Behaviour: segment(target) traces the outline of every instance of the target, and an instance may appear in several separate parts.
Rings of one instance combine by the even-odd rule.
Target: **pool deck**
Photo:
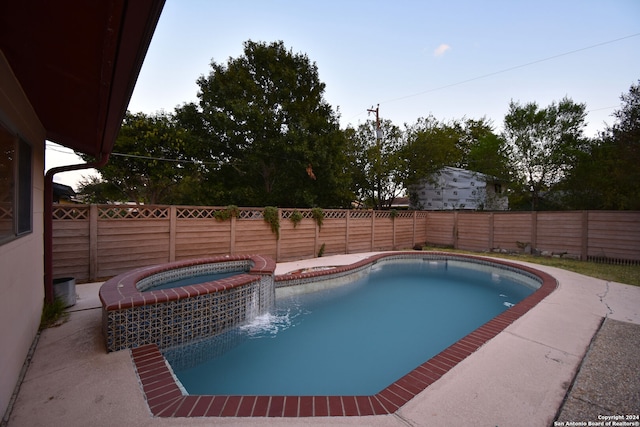
[[[8,426],[101,426],[124,425],[147,426],[199,426],[211,425],[234,426],[326,426],[439,426],[464,425],[509,426],[515,425],[550,426],[557,419],[561,421],[599,421],[598,415],[640,413],[640,384],[636,378],[640,368],[640,288],[596,279],[555,268],[522,263],[550,274],[558,280],[558,288],[553,293],[392,415],[357,417],[278,418],[156,418],[151,415],[135,372],[130,350],[106,353],[101,332],[101,310],[98,292],[101,283],[77,285],[78,301],[70,310],[70,318],[65,324],[42,331],[9,417]],[[349,254],[278,264],[276,274],[312,267],[351,264],[373,254]]]

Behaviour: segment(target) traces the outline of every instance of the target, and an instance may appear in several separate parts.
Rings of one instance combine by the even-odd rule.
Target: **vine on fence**
[[[313,208],[312,211],[312,216],[314,219],[319,229],[321,229],[323,222],[324,217],[324,213],[322,209],[320,208]]]
[[[277,207],[266,206],[263,212],[263,217],[265,222],[269,223],[272,233],[276,234],[276,238],[279,239],[279,230],[280,226],[279,221],[279,212]]]
[[[233,205],[229,205],[223,210],[216,211],[213,216],[218,220],[223,221],[228,220],[233,217],[238,218],[240,214],[240,210],[237,206]]]
[[[297,210],[295,210],[291,213],[290,217],[290,221],[291,220],[294,226],[294,228],[296,228],[303,218],[303,216],[301,212]]]

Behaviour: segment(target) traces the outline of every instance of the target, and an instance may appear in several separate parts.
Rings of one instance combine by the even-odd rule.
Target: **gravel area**
[[[640,325],[615,320],[608,318],[603,323],[585,357],[558,417],[555,425],[571,425],[570,422],[599,423],[608,419],[626,423],[631,426],[640,425],[640,421],[636,418],[640,413]],[[605,418],[613,415],[630,416],[621,418]]]

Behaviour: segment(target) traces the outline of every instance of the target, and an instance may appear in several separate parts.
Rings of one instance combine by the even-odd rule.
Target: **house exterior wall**
[[[0,120],[18,133],[20,137],[31,145],[32,151],[32,232],[26,234],[0,245],[0,364],[2,372],[0,376],[0,414],[4,414],[7,408],[29,350],[38,330],[44,298],[43,228],[44,152],[45,131],[4,56],[0,50]]]
[[[415,186],[408,190],[415,195],[411,199],[410,209],[433,210],[508,210],[508,199],[502,189],[502,185],[487,175],[454,167],[445,167],[431,177],[423,180],[421,185]]]

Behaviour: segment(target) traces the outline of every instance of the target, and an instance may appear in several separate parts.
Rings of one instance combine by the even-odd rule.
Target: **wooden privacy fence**
[[[413,248],[417,244],[429,244],[478,251],[504,250],[510,252],[521,252],[526,248],[583,259],[640,263],[640,212],[616,211],[528,212],[464,212],[337,210],[323,210],[322,225],[317,224],[311,209],[278,209],[279,238],[264,218],[264,208],[238,208],[236,216],[229,217],[227,207],[99,205],[56,205],[53,211],[53,263],[54,277],[73,277],[80,281],[91,281],[107,278],[138,267],[186,259],[228,254],[263,254],[281,262],[316,257],[321,252],[326,255]]]

